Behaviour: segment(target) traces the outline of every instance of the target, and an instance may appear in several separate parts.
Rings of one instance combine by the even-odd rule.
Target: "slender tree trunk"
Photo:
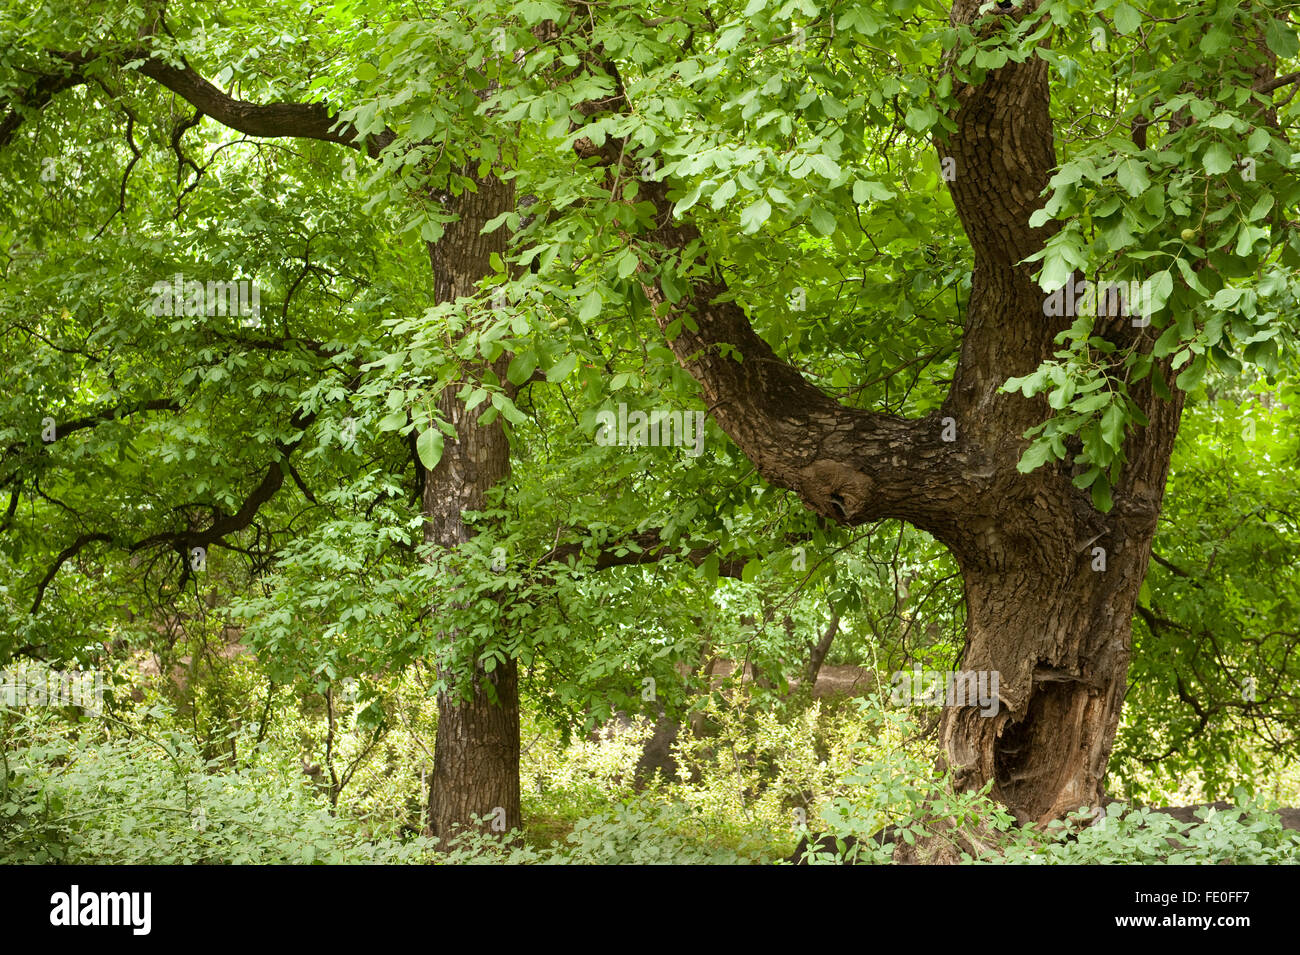
[[[810,693],[815,692],[816,683],[820,670],[838,632],[840,620],[840,614],[832,610],[831,619],[827,629],[816,644],[810,646],[809,657],[804,676],[804,685],[808,687]]]
[[[438,695],[438,723],[430,790],[429,830],[444,838],[454,827],[470,825],[473,817],[489,817],[492,827],[510,829],[521,826],[519,767],[519,711],[517,662],[510,658],[488,674],[478,665],[471,677],[468,700],[452,691]],[[438,465],[426,475],[423,496],[426,541],[453,549],[473,536],[462,517],[464,511],[483,508],[488,490],[509,475],[509,446],[500,418],[485,426],[479,420],[488,403],[469,412],[457,397],[462,382],[450,384],[439,398],[439,411],[456,429],[456,439],[448,438]],[[446,302],[475,293],[477,282],[491,271],[490,255],[505,255],[506,229],[479,235],[485,222],[514,206],[513,185],[491,177],[477,181],[477,190],[447,199],[448,210],[459,216],[459,221],[448,224],[444,236],[430,247],[437,301]],[[505,381],[504,361],[491,369]],[[451,631],[443,637],[451,642],[465,637]]]

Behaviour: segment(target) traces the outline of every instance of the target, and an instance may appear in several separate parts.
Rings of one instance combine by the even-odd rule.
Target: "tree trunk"
[[[471,677],[468,700],[455,692],[440,693],[433,770],[430,785],[429,832],[444,838],[457,826],[469,826],[474,816],[489,817],[488,824],[496,831],[521,827],[519,767],[519,710],[517,661],[509,658],[487,674],[479,664]],[[453,549],[473,536],[462,517],[463,511],[483,508],[488,490],[509,475],[509,446],[500,417],[486,426],[478,422],[487,402],[470,412],[456,396],[463,382],[453,382],[440,394],[439,411],[455,428],[457,437],[447,439],[439,464],[425,476],[423,496],[426,541]],[[493,252],[504,257],[507,231],[503,228],[488,235],[478,234],[488,220],[513,207],[513,186],[493,177],[477,180],[477,191],[445,198],[448,210],[459,216],[459,221],[447,224],[444,236],[429,247],[438,303],[475,294],[478,281],[491,272],[490,257]],[[502,381],[506,380],[503,359],[491,368]],[[447,642],[463,638],[450,631],[442,636]],[[451,682],[452,675],[440,667],[439,674]]]
[[[955,160],[949,188],[976,256],[958,371],[942,413],[954,417],[962,439],[989,450],[996,471],[992,498],[964,515],[965,528],[945,537],[963,571],[968,617],[963,669],[998,673],[1001,701],[996,714],[983,716],[980,709],[949,707],[941,723],[941,739],[959,782],[975,787],[993,780],[993,794],[1023,820],[1043,821],[1103,800],[1105,772],[1124,699],[1131,644],[1131,619],[1147,568],[1184,395],[1165,401],[1154,396],[1148,379],[1130,390],[1151,426],[1131,431],[1124,445],[1127,463],[1109,515],[1092,509],[1088,492],[1073,488],[1069,465],[1058,462],[1022,476],[1014,468],[1025,443],[1019,436],[1050,413],[1042,396],[1030,400],[998,390],[1006,377],[1027,375],[1052,354],[1054,336],[1073,320],[1045,317],[1043,293],[1022,259],[1041,248],[1056,226],[1028,227],[1055,164],[1047,63],[1034,60],[993,71],[980,86],[958,88],[957,131],[935,143],[940,155]],[[1122,317],[1098,321],[1095,333],[1121,346],[1149,350],[1153,336]],[[970,21],[980,6],[972,0],[959,0],[952,9],[953,22]],[[1014,16],[1031,16],[1039,4],[1030,1]],[[1155,372],[1172,378],[1166,361]]]
[[[839,613],[832,610],[830,622],[827,629],[816,644],[810,646],[809,659],[805,669],[804,680],[804,685],[808,687],[810,694],[815,692],[817,679],[825,659],[839,630],[840,617]]]
[[[1084,805],[1096,806],[1102,800],[1104,775],[1123,700],[1130,653],[1130,619],[1150,553],[1150,536],[1105,548],[1105,571],[1095,570],[1092,550],[1061,547],[1051,564],[1009,556],[1005,567],[964,567],[969,624],[962,670],[997,672],[999,701],[995,712],[969,707],[947,707],[941,725],[941,738],[959,785],[977,787],[993,779],[993,794],[1023,820],[1045,821]],[[1058,528],[1063,546],[1069,541],[1069,524]]]

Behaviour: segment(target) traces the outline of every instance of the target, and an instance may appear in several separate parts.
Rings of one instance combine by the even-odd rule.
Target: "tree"
[[[46,107],[53,95],[94,83],[128,116],[127,137],[134,157],[123,174],[119,212],[125,211],[130,175],[142,154],[130,134],[138,118],[130,95],[103,82],[103,71],[119,81],[124,63],[189,103],[198,112],[174,131],[170,142],[179,162],[194,170],[196,186],[204,171],[182,153],[181,136],[205,117],[252,138],[314,140],[357,148],[374,159],[396,143],[395,153],[408,155],[412,145],[384,126],[365,136],[318,102],[253,103],[228,94],[204,78],[186,59],[212,53],[203,20],[188,20],[179,39],[171,33],[161,4],[150,9],[118,14],[114,37],[92,37],[69,24],[56,30],[69,45],[27,51],[42,66],[20,76],[0,132],[0,145],[8,145],[32,110]],[[465,682],[443,673],[451,687],[440,695],[440,723],[431,795],[431,828],[438,833],[501,809],[508,829],[520,825],[518,786],[518,707],[515,660],[508,660],[490,675],[472,672]],[[453,434],[444,447],[442,433],[434,420],[397,423],[410,437],[422,483],[426,541],[447,549],[461,544],[472,534],[460,514],[483,507],[486,491],[509,473],[508,448],[501,422],[489,423],[466,408],[460,379],[441,390],[438,416]],[[505,252],[501,235],[480,237],[484,223],[513,207],[513,189],[496,177],[460,176],[458,167],[445,155],[443,165],[427,170],[427,179],[436,184],[446,230],[426,232],[434,302],[448,303],[477,294],[479,281],[491,273],[490,258]],[[217,546],[234,547],[229,538],[251,526],[291,475],[314,505],[314,498],[288,459],[318,416],[298,408],[286,424],[296,437],[275,443],[278,452],[261,481],[233,515],[192,518],[190,526],[128,541],[120,530],[82,533],[57,556],[38,589],[32,615],[39,611],[43,594],[64,563],[89,546],[107,544],[146,554],[157,547],[174,547],[183,557],[180,590],[190,577],[189,552]],[[285,293],[282,338],[246,334],[230,336],[237,349],[314,352],[325,359],[326,374],[340,365],[353,375],[350,391],[356,391],[364,375],[354,353],[330,362],[330,350],[319,341],[287,342],[289,303],[300,283],[314,272],[309,243],[302,270]],[[58,436],[144,412],[178,412],[191,401],[178,397],[117,406],[80,421],[56,421]],[[20,466],[5,476],[13,486],[9,516],[12,520],[26,483],[39,483],[37,473]],[[504,361],[468,366],[504,382]],[[442,130],[443,140],[469,139],[463,128]],[[25,440],[9,449],[16,455],[33,442],[31,429],[24,429]],[[451,93],[478,104],[474,90],[461,87]],[[356,440],[355,418],[346,443]],[[210,261],[231,256],[212,253]],[[78,523],[91,519],[83,510]],[[297,402],[311,403],[305,392]]]
[[[825,519],[853,526],[888,516],[908,521],[946,544],[962,569],[968,607],[964,669],[998,671],[1002,707],[989,719],[966,707],[947,711],[942,732],[948,760],[966,785],[986,784],[1022,818],[1043,820],[1100,800],[1130,658],[1130,622],[1146,569],[1186,390],[1195,387],[1210,360],[1238,368],[1234,350],[1270,369],[1280,313],[1294,315],[1296,242],[1282,212],[1298,199],[1272,96],[1299,78],[1277,75],[1277,57],[1295,58],[1296,38],[1280,9],[1265,3],[1228,11],[1195,8],[1168,19],[1123,5],[1112,21],[1090,6],[1101,33],[1139,59],[1107,111],[1111,123],[1058,165],[1052,70],[1072,82],[1084,43],[1070,3],[955,3],[941,68],[925,76],[927,44],[909,22],[930,12],[927,4],[894,3],[888,15],[856,5],[835,12],[755,1],[720,24],[690,4],[652,22],[626,9],[576,18],[567,39],[600,95],[567,105],[585,119],[566,138],[615,203],[636,203],[634,236],[622,254],[662,333],[718,423],[772,485],[788,489]],[[908,131],[932,135],[973,259],[959,354],[943,404],[923,417],[879,413],[836,400],[795,365],[795,348],[782,357],[755,328],[727,271],[748,277],[756,251],[714,232],[702,200],[718,210],[740,195],[742,232],[789,227],[808,221],[808,234],[837,236],[851,202],[892,195],[873,156]],[[1100,307],[1056,310],[1051,294],[1099,275],[1107,283],[1143,274],[1138,295],[1099,294]],[[877,118],[889,101],[872,89],[893,92],[888,141],[872,144],[851,112],[870,103]],[[1220,56],[1215,71],[1176,58],[1194,39]],[[1099,85],[1078,89],[1069,106],[1097,108]],[[504,116],[531,114],[545,94],[530,104],[507,96]],[[854,183],[843,167],[851,161],[871,171]],[[795,7],[810,19],[794,26]]]
[[[782,489],[817,516],[798,532],[827,547],[821,522],[852,530],[886,518],[908,522],[943,543],[962,570],[966,603],[964,668],[1000,674],[1000,710],[949,709],[941,731],[947,758],[965,785],[986,784],[1023,819],[1045,819],[1099,800],[1125,690],[1132,618],[1146,570],[1183,403],[1210,367],[1273,366],[1295,312],[1297,241],[1288,216],[1299,198],[1287,142],[1297,40],[1282,3],[1260,0],[1238,7],[1055,0],[860,3],[668,3],[650,19],[638,4],[491,3],[447,3],[428,18],[361,30],[306,66],[286,84],[200,40],[200,15],[173,36],[159,8],[123,18],[111,36],[64,24],[46,7],[24,34],[23,64],[5,74],[0,147],[57,99],[100,88],[136,123],[132,100],[110,85],[143,76],[225,126],[254,138],[296,138],[353,147],[380,162],[371,208],[387,201],[411,213],[405,228],[429,243],[437,304],[416,336],[444,344],[362,356],[406,375],[419,400],[398,409],[425,465],[424,512],[428,541],[474,560],[489,525],[468,520],[511,473],[506,427],[523,427],[515,391],[538,373],[553,383],[576,373],[586,386],[575,430],[592,429],[600,401],[651,382],[676,403],[699,402],[763,478],[755,490]],[[504,581],[484,610],[450,586],[435,625],[462,666],[441,704],[435,829],[499,808],[517,818],[517,664],[541,644],[472,623],[474,611],[501,621]],[[788,545],[789,526],[767,540],[726,538],[711,508],[686,508],[640,542],[653,558],[672,551],[715,572],[734,551],[772,552]],[[283,482],[284,440],[248,510],[150,540],[180,545],[241,529]],[[602,543],[562,525],[546,559],[578,550],[594,566]],[[487,285],[531,311],[519,321],[482,320]],[[344,2],[299,28],[314,39],[370,8]],[[608,354],[630,343],[657,377],[616,370]],[[298,100],[257,103],[221,89],[235,81]],[[51,577],[70,556],[106,541],[85,530],[55,555]],[[525,218],[514,206],[513,192],[536,197]],[[365,394],[396,393],[380,375]],[[621,526],[616,545],[646,530]],[[664,371],[658,351],[688,374]]]
[[[414,641],[439,667],[439,721],[430,791],[429,829],[441,836],[482,816],[509,830],[520,826],[518,659],[499,650],[510,595],[498,593],[498,615],[476,616],[466,594],[487,577],[514,584],[467,545],[485,525],[470,523],[511,473],[505,421],[524,421],[513,402],[525,381],[547,381],[497,341],[518,319],[487,299],[483,282],[498,278],[510,235],[499,222],[516,211],[513,184],[480,168],[500,160],[492,130],[476,117],[488,83],[439,86],[399,73],[392,78],[429,95],[418,107],[453,117],[436,129],[375,122],[376,102],[361,99],[346,119],[315,100],[257,103],[221,89],[193,64],[218,61],[211,74],[232,81],[239,32],[196,11],[155,8],[120,13],[108,36],[51,8],[43,28],[9,23],[31,61],[10,79],[0,145],[16,147],[14,191],[35,214],[14,232],[14,249],[51,245],[51,270],[94,273],[77,298],[61,300],[43,269],[14,268],[8,280],[42,291],[11,327],[52,356],[31,361],[32,386],[9,407],[4,482],[11,494],[4,528],[35,573],[33,601],[5,652],[59,654],[78,642],[63,599],[51,613],[44,597],[63,571],[88,560],[106,563],[130,607],[139,600],[129,583],[158,590],[158,613],[168,614],[217,548],[248,554],[252,580],[279,588],[278,596],[246,605],[253,638],[281,679],[310,679],[328,702],[343,675],[410,659]],[[250,328],[222,309],[219,321],[184,321],[136,309],[149,274],[181,261],[205,273],[230,261],[268,281],[269,255],[300,228],[309,234],[266,292],[267,325]],[[267,139],[327,143],[378,161],[379,197],[396,199],[414,213],[395,237],[349,202],[336,200],[337,161],[310,147],[275,171],[314,193],[308,209],[267,209],[243,175],[267,155],[256,145]],[[116,145],[113,126],[76,131],[122,167],[120,184],[87,176],[95,200],[84,211],[107,219],[96,230],[49,207],[49,195],[70,176],[31,158],[68,133],[52,99],[59,95],[122,111],[127,141]],[[457,571],[414,573],[390,537],[406,520],[393,488],[413,461],[423,540],[437,552],[465,551]],[[584,555],[589,536],[578,527],[551,541],[549,560],[610,568],[659,561],[667,542],[652,528],[623,545]],[[419,326],[427,347],[399,348],[379,337],[367,312],[401,299],[433,303]],[[359,265],[376,245],[412,239],[425,247],[431,269],[427,292],[402,262],[361,277],[332,269],[343,259]],[[303,17],[292,29],[326,47],[374,44],[367,32],[339,42],[333,28],[353,11],[338,8],[325,18]],[[147,174],[151,183],[172,156],[179,166],[173,201],[128,203],[130,188]],[[83,345],[97,310],[119,346],[107,356]],[[136,249],[140,232],[169,231],[168,217],[183,222],[153,260]],[[41,441],[37,423],[55,411],[51,432],[61,438],[98,428],[92,446]],[[204,228],[221,199],[244,201],[246,216]],[[349,257],[344,233],[316,225],[320,219],[349,221],[361,246]],[[204,140],[205,118],[243,136],[232,145]],[[179,98],[196,111],[177,122],[159,91]],[[233,169],[217,162],[230,145],[251,150]],[[443,69],[460,55],[439,38],[432,45]],[[270,460],[230,458],[269,442]],[[423,586],[424,612],[393,605],[394,592],[418,603]],[[163,414],[161,443],[140,419]],[[209,154],[195,162],[186,151],[187,133]],[[438,635],[428,648],[409,636],[426,626]],[[344,304],[349,322],[321,307],[333,297]],[[357,161],[343,157],[344,184],[357,179]],[[100,307],[106,274],[115,292],[111,308]],[[349,458],[382,462],[378,479]],[[148,461],[148,478],[122,461],[138,456]],[[196,465],[195,444],[222,449]],[[345,486],[321,501],[310,487]],[[260,83],[255,64],[240,71],[242,81]],[[370,67],[375,101],[387,92]],[[128,87],[137,72],[151,82],[139,90]],[[162,140],[171,148],[161,159],[150,148]],[[304,77],[292,78],[293,93],[306,93]],[[297,487],[304,507],[283,501]],[[105,494],[113,484],[135,493]],[[45,316],[62,307],[62,324]],[[686,549],[697,564],[706,551]]]

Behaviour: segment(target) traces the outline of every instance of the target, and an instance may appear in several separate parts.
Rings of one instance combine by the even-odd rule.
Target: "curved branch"
[[[600,148],[585,138],[574,143],[577,154],[639,183],[639,197],[654,204],[656,227],[648,234],[655,263],[693,277],[685,296],[673,303],[643,264],[637,269],[657,320],[679,362],[699,383],[714,419],[770,483],[795,491],[805,503],[826,518],[851,527],[884,517],[902,518],[946,540],[958,532],[959,497],[968,506],[976,501],[991,473],[979,451],[954,434],[945,442],[944,427],[937,415],[913,420],[846,407],[814,386],[796,368],[781,360],[755,330],[710,258],[699,231],[691,221],[675,219],[667,180],[642,180],[634,158],[621,141],[610,139]],[[578,107],[588,119],[610,108],[630,108],[617,68],[608,61],[592,67],[604,71],[614,85],[615,95]]]
[[[109,55],[109,60],[120,65],[128,65],[184,99],[202,113],[231,129],[256,138],[298,138],[330,142],[361,150],[373,158],[396,139],[396,134],[389,128],[362,138],[356,127],[342,120],[322,102],[281,102],[259,104],[232,97],[210,82],[187,64],[177,68],[149,49],[131,48]],[[0,148],[8,145],[28,114],[42,109],[60,92],[86,82],[83,68],[100,56],[60,51],[48,51],[56,66],[44,74],[38,74],[29,90],[9,102],[0,102],[6,113],[0,121]]]
[[[275,442],[280,456],[267,467],[262,479],[234,514],[219,517],[207,528],[194,531],[161,532],[142,539],[129,547],[128,552],[133,553],[144,548],[163,543],[171,543],[183,547],[205,546],[222,541],[224,537],[249,527],[263,504],[269,501],[284,484],[286,473],[290,471],[289,456],[300,441],[301,437],[289,443]],[[292,427],[303,432],[315,421],[315,412],[305,415],[295,415],[291,423]]]
[[[227,94],[188,66],[177,68],[155,56],[148,56],[138,67],[138,71],[180,96],[205,114],[231,129],[256,138],[297,138],[318,140],[358,148],[359,131],[351,124],[341,120],[322,103],[283,102],[259,104],[237,99]],[[364,151],[373,158],[397,137],[393,130],[385,128],[382,132],[365,137]]]
[[[173,399],[152,399],[131,404],[116,405],[98,413],[56,424],[55,431],[56,436],[94,427],[106,421],[115,420],[144,411],[181,411],[181,404]]]
[[[91,533],[78,536],[71,545],[60,552],[55,561],[37,587],[35,598],[30,613],[34,615],[39,611],[47,588],[57,575],[63,564],[74,556],[86,545],[93,542],[106,542],[111,540],[109,535],[102,533]]]
[[[151,399],[129,404],[118,404],[93,414],[55,424],[53,432],[56,440],[70,433],[95,427],[105,422],[115,420],[144,411],[181,411],[180,403],[171,399]],[[25,445],[21,443],[14,443],[0,453],[0,460],[21,451]],[[4,483],[11,479],[11,475]]]
[[[27,91],[8,101],[0,101],[0,107],[4,108],[4,117],[0,121],[0,148],[7,146],[30,113],[39,112],[59,93],[87,82],[80,68],[86,61],[78,55],[62,56],[63,66],[46,74],[38,74],[33,84]]]

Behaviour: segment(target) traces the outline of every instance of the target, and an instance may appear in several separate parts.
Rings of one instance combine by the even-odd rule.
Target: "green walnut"
[[[1186,242],[1192,241],[1196,236],[1196,231],[1190,228],[1186,228],[1181,231],[1181,238]]]

